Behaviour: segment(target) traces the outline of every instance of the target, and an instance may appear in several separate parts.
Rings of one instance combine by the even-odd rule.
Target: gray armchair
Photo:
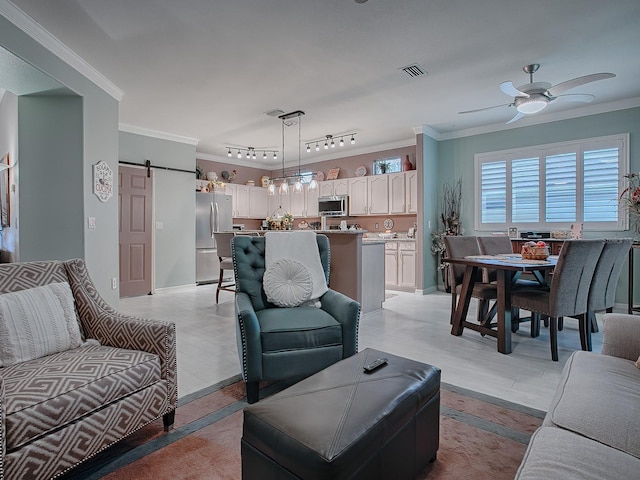
[[[329,289],[320,299],[321,307],[303,306],[288,308],[277,307],[268,301],[263,286],[263,276],[265,272],[265,237],[235,236],[231,243],[236,286],[235,309],[237,317],[237,333],[238,351],[249,404],[259,400],[259,380],[277,380],[308,376],[356,353],[360,304],[340,293]],[[319,255],[327,282],[329,277],[330,251],[328,238],[324,235],[317,235],[318,251],[308,253],[312,255]]]

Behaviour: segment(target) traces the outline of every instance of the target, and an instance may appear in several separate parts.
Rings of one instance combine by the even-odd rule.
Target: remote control
[[[384,365],[388,363],[388,359],[386,358],[380,358],[375,360],[369,364],[364,366],[363,369],[365,373],[370,373]]]

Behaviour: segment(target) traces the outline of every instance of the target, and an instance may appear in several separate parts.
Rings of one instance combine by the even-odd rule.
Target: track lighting
[[[340,139],[337,146],[343,147],[345,144],[344,137],[350,137],[350,142],[352,145],[356,142],[355,138],[356,132],[351,133],[342,134],[336,135],[325,135],[323,139],[317,140],[313,140],[309,142],[305,143],[306,147],[306,151],[308,154],[311,150],[311,145],[315,144],[315,150],[316,152],[320,150],[320,142],[324,141],[323,147],[326,151],[330,148],[335,148],[336,146],[335,138],[339,137]]]
[[[235,149],[237,148],[237,158],[240,159],[242,158],[244,152],[246,159],[251,159],[256,160],[257,158],[256,147],[233,147],[227,146],[227,156],[230,157],[232,156],[232,148]],[[263,149],[262,159],[265,160],[267,159],[267,152],[273,153],[273,159],[277,161],[277,151]]]

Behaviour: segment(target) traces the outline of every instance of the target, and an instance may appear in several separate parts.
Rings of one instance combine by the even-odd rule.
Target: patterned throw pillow
[[[78,347],[82,344],[81,334],[75,314],[73,296],[68,283],[60,282],[0,295],[0,368]]]
[[[296,307],[307,301],[311,296],[313,284],[309,270],[300,262],[290,259],[281,259],[274,262],[269,269],[266,270],[263,279],[263,285],[268,301],[280,307]]]

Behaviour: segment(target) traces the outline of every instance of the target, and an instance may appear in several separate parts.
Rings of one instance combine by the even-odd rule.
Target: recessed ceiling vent
[[[409,65],[401,68],[402,71],[408,76],[412,78],[413,78],[425,75],[427,72],[419,65],[414,63],[414,64]]]
[[[277,118],[281,115],[284,114],[284,111],[279,109],[274,109],[267,112],[266,111],[266,115]]]

